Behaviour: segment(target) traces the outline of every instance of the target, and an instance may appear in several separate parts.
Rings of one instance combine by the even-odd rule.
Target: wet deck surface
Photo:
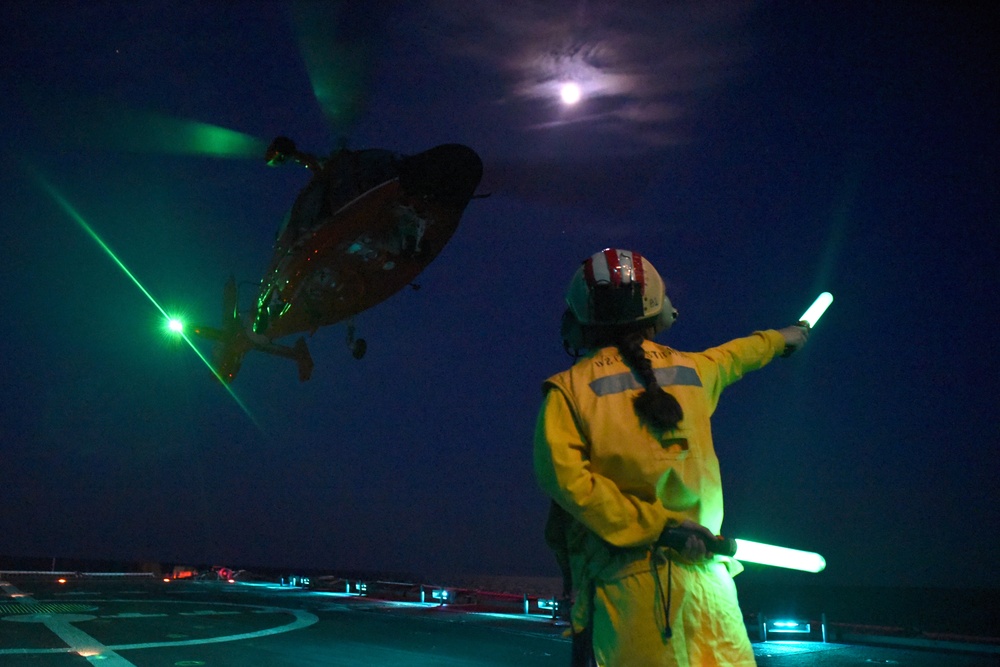
[[[563,628],[541,615],[483,613],[469,606],[389,602],[353,595],[275,586],[152,580],[69,580],[62,585],[51,576],[6,576],[0,577],[0,666],[67,667],[90,664],[111,667],[219,667],[353,665],[518,666],[569,665],[570,644],[562,635]],[[760,667],[899,665],[915,667],[994,667],[1000,664],[999,654],[799,642],[767,642],[754,645]]]

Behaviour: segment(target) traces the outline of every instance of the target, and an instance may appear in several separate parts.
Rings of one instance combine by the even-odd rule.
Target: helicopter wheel
[[[359,360],[365,355],[367,348],[367,344],[365,339],[358,339],[351,344],[352,350],[352,354],[355,359]]]

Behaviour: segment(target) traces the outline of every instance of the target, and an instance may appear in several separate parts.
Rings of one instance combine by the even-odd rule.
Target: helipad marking
[[[77,613],[94,611],[96,607],[86,604],[62,603],[41,604],[35,603],[17,603],[13,604],[0,604],[0,616],[16,614],[28,614]]]
[[[92,615],[65,613],[54,613],[24,614],[15,612],[16,615],[3,619],[18,622],[41,622],[67,645],[65,652],[75,652],[93,664],[97,661],[109,667],[137,667],[111,650],[105,650],[105,646],[81,630],[72,625],[73,621],[83,621],[95,619]],[[0,588],[13,599],[26,608],[41,606],[29,595],[22,592],[7,581],[0,580]]]
[[[77,643],[67,648],[26,649],[22,648],[0,648],[0,655],[56,654],[78,652],[91,662],[109,667],[136,667],[113,652],[151,648],[166,648],[228,642],[259,638],[283,633],[308,627],[318,622],[318,616],[302,610],[269,606],[244,605],[229,603],[174,601],[157,601],[157,604],[183,604],[205,606],[212,605],[234,607],[251,610],[251,613],[279,613],[292,615],[294,620],[284,625],[257,631],[223,636],[186,640],[110,645],[102,645],[88,635],[70,624],[76,620],[89,620],[96,617],[80,615],[25,615],[6,617],[0,620],[26,622],[30,619],[44,623],[69,645],[68,637]],[[106,599],[101,603],[125,603],[136,604],[136,600]],[[92,649],[102,648],[102,653],[88,656],[79,649],[86,651],[88,647]],[[107,662],[111,654],[121,662]],[[56,619],[54,629],[46,620]]]
[[[41,622],[69,647],[62,652],[74,652],[85,658],[92,664],[106,665],[108,667],[137,667],[133,663],[126,660],[108,647],[73,625],[74,622],[82,622],[95,619],[93,615],[75,614],[39,614],[35,615],[18,615],[4,620],[20,622]]]
[[[30,600],[31,598],[18,590],[18,589],[8,582],[0,579],[0,590],[2,590],[6,593],[12,598],[26,598]]]

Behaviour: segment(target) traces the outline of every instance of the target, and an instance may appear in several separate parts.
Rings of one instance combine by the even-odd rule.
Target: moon
[[[560,87],[560,96],[564,104],[572,106],[581,100],[582,93],[579,85],[574,82],[565,82]]]

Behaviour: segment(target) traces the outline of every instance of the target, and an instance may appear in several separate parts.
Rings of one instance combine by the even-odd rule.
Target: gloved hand
[[[785,349],[782,356],[787,357],[805,345],[809,336],[810,328],[808,324],[804,322],[800,322],[795,325],[786,327],[778,330],[785,340]]]
[[[691,520],[686,520],[679,525],[666,527],[657,540],[657,545],[671,548],[678,552],[686,561],[697,562],[709,558],[715,553],[726,553],[727,549],[718,547],[721,540],[705,527]]]

